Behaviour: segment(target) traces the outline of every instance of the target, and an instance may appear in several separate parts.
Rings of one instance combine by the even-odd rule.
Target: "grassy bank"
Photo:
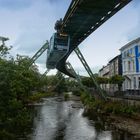
[[[64,93],[64,99],[65,101],[69,100],[70,96],[68,93]]]
[[[121,115],[130,117],[136,115],[140,113],[140,108],[135,106],[130,106],[124,103],[122,103],[118,101],[119,102],[106,101],[106,102],[102,100],[96,99],[87,94],[83,93],[81,95],[81,99],[87,110],[93,110],[99,113],[106,113],[118,115]]]
[[[29,103],[33,103],[38,102],[42,99],[40,98],[44,98],[54,96],[55,93],[36,93],[34,94],[30,96],[29,95],[28,101]]]

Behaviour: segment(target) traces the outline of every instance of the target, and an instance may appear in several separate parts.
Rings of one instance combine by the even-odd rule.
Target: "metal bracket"
[[[80,48],[77,48],[74,50],[81,62],[88,73],[90,77],[95,85],[100,94],[102,98],[104,98],[105,101],[106,99],[106,97],[99,85],[96,80],[95,77],[92,72],[89,66],[84,57],[79,49]]]
[[[45,50],[49,48],[49,42],[47,41],[35,54],[31,59],[29,66],[29,67],[42,55]]]
[[[67,62],[66,65],[67,69],[72,73],[73,73],[77,80],[81,88],[85,91],[87,91],[85,87],[82,82],[81,77],[76,73],[74,69],[70,63],[71,62]]]

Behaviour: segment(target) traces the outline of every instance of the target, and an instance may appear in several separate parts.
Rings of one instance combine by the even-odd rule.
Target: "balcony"
[[[124,70],[123,75],[133,75],[140,74],[140,72],[138,73],[135,71],[125,71]]]
[[[133,90],[128,90],[124,91],[124,98],[138,100],[140,100],[140,89],[135,90],[137,89]]]

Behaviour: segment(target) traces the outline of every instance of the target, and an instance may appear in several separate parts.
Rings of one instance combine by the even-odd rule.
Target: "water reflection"
[[[72,109],[71,104],[75,103],[73,101],[69,101],[65,102],[57,99],[58,98],[49,98],[51,99],[46,99],[44,100],[44,104],[40,106],[36,106],[35,109],[37,112],[36,116],[34,118],[33,134],[31,136],[31,140],[121,140],[121,139],[125,140],[126,136],[128,139],[127,135],[125,136],[125,133],[122,133],[124,136],[119,133],[115,131],[112,131],[109,129],[106,130],[106,124],[98,117],[97,116],[96,121],[94,121],[83,116],[83,109],[79,108],[73,108]]]

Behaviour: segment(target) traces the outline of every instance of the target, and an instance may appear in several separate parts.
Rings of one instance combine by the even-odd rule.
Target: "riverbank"
[[[66,92],[65,94],[57,95],[53,97],[42,98],[40,101],[31,106],[29,106],[30,110],[31,113],[32,111],[33,122],[32,124],[28,126],[29,131],[25,130],[20,127],[20,134],[15,133],[16,138],[11,138],[11,136],[10,135],[7,139],[13,140],[18,139],[22,139],[43,140],[47,138],[48,140],[59,139],[74,140],[78,139],[82,140],[89,139],[98,139],[102,140],[107,139],[114,139],[118,140],[123,139],[132,140],[133,136],[128,133],[120,130],[120,131],[114,129],[114,127],[110,128],[108,127],[108,123],[110,126],[114,119],[110,117],[107,121],[107,119],[102,117],[103,114],[99,113],[95,113],[95,111],[91,110],[91,113],[87,115],[89,116],[84,116],[86,111],[86,105],[84,108],[84,104],[82,104],[80,96],[75,96],[68,93],[69,94],[69,98],[67,98],[66,96],[67,100],[65,100]],[[4,132],[3,133],[3,140],[6,140]],[[17,127],[13,127],[13,129],[17,130],[18,128]],[[106,116],[105,113],[104,116]],[[90,116],[91,118],[88,117]],[[110,121],[111,123],[108,122]]]
[[[40,102],[42,98],[52,97],[56,94],[54,93],[34,93],[33,95],[29,96],[28,101],[28,105],[33,105],[38,102]]]
[[[123,104],[121,104],[118,102],[105,102],[100,100],[96,100],[89,96],[84,94],[80,96],[76,96],[71,94],[65,93],[64,94],[64,95],[58,98],[57,97],[57,101],[63,102],[61,101],[66,101],[71,100],[76,102],[70,106],[73,108],[84,108],[84,115],[87,114],[86,116],[90,117],[90,119],[94,118],[96,113],[97,116],[104,117],[103,119],[109,124],[109,125],[114,127],[114,129],[117,129],[125,131],[133,135],[134,135],[135,139],[140,139],[140,117],[139,108],[135,108],[134,106],[129,107]],[[52,94],[47,95],[47,97],[53,96],[52,95]],[[43,95],[39,97],[45,97]],[[39,100],[35,100],[37,101],[41,100],[38,98]],[[54,97],[54,94],[53,95]]]
[[[107,101],[107,102],[97,99],[96,100],[92,97],[86,94],[82,94],[81,97],[81,99],[84,105],[84,115],[85,113],[87,117],[88,115],[91,119],[94,118],[95,114],[105,118],[105,120],[108,124],[112,125],[115,129],[117,129],[121,130],[126,131],[134,136],[135,139],[140,139],[140,110],[138,106],[128,106],[128,105],[121,102],[117,102]]]
[[[46,98],[54,96],[54,93],[42,93],[38,92],[31,95],[23,102],[17,100],[13,100],[10,105],[11,105],[10,110],[6,110],[5,114],[6,114],[6,116],[3,114],[1,112],[0,119],[0,140],[11,140],[20,139],[20,137],[24,137],[25,136],[29,134],[27,133],[31,133],[32,130],[30,129],[33,124],[33,119],[34,113],[31,111],[34,105],[37,104],[41,103],[42,98]]]
[[[115,128],[123,130],[128,132],[132,134],[133,134],[135,139],[140,139],[140,120],[138,119],[131,118],[127,118],[122,116],[111,115],[109,116],[111,124],[111,125],[115,126]]]

